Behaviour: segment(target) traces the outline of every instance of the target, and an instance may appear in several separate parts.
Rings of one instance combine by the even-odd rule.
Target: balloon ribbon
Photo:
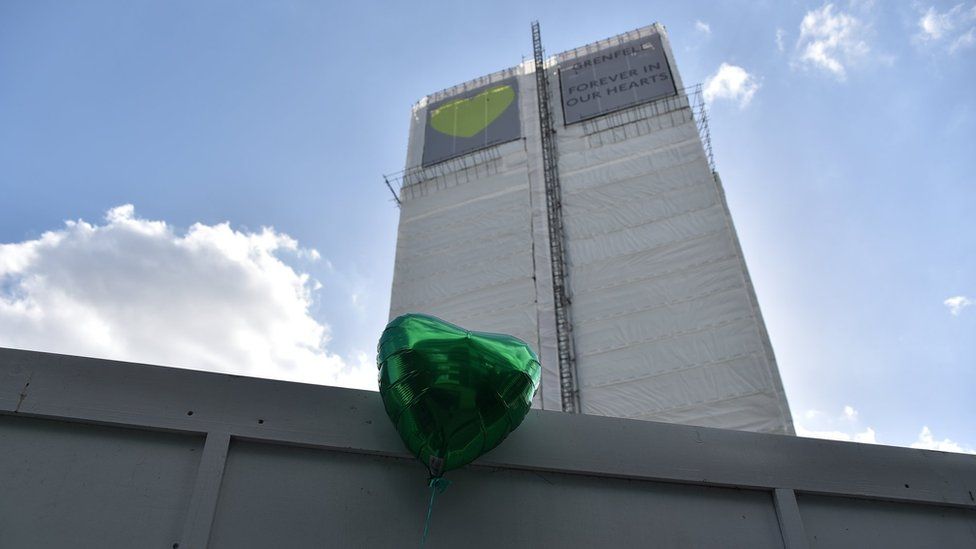
[[[430,479],[429,485],[431,489],[430,497],[426,515],[425,523],[420,547],[423,548],[426,542],[428,534],[433,506],[436,495],[445,491],[451,483],[450,481],[442,477],[435,477]]]

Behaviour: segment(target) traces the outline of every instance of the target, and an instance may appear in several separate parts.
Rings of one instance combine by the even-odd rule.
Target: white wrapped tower
[[[718,177],[710,163],[699,93],[683,87],[663,26],[655,24],[546,59],[544,78],[538,78],[532,61],[424,97],[413,109],[405,170],[399,180],[400,219],[390,318],[410,311],[431,314],[473,330],[510,333],[528,342],[540,355],[544,373],[536,408],[764,432],[793,433],[792,421],[775,360]],[[556,321],[559,299],[566,321]],[[538,83],[548,86],[548,93],[539,93]]]

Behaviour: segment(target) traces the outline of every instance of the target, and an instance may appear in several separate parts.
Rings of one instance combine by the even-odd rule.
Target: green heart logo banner
[[[522,134],[522,123],[519,106],[519,78],[514,75],[487,85],[465,90],[439,100],[432,100],[426,107],[421,165],[426,167],[489,147],[519,139]]]
[[[514,100],[516,95],[512,85],[501,85],[487,90],[469,98],[452,101],[438,107],[431,111],[430,123],[437,131],[450,136],[469,138],[474,136],[481,132],[504,112]]]
[[[529,409],[540,380],[540,364],[536,355],[524,341],[508,335],[469,331],[430,315],[408,314],[392,320],[383,332],[378,345],[379,389],[387,413],[408,449],[426,466],[433,478],[441,477],[444,472],[463,466],[495,447],[521,423]]]

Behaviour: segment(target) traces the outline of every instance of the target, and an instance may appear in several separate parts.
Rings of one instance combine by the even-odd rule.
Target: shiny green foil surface
[[[379,389],[386,411],[407,447],[427,467],[433,477],[438,477],[447,471],[465,465],[496,446],[524,420],[540,380],[540,362],[528,344],[514,337],[501,334],[472,332],[429,315],[409,314],[396,318],[388,324],[378,343]]]

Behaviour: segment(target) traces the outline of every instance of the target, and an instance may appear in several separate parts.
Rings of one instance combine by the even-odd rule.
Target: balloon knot
[[[429,486],[435,490],[439,493],[443,493],[451,485],[451,481],[443,477],[432,477],[429,482]]]

